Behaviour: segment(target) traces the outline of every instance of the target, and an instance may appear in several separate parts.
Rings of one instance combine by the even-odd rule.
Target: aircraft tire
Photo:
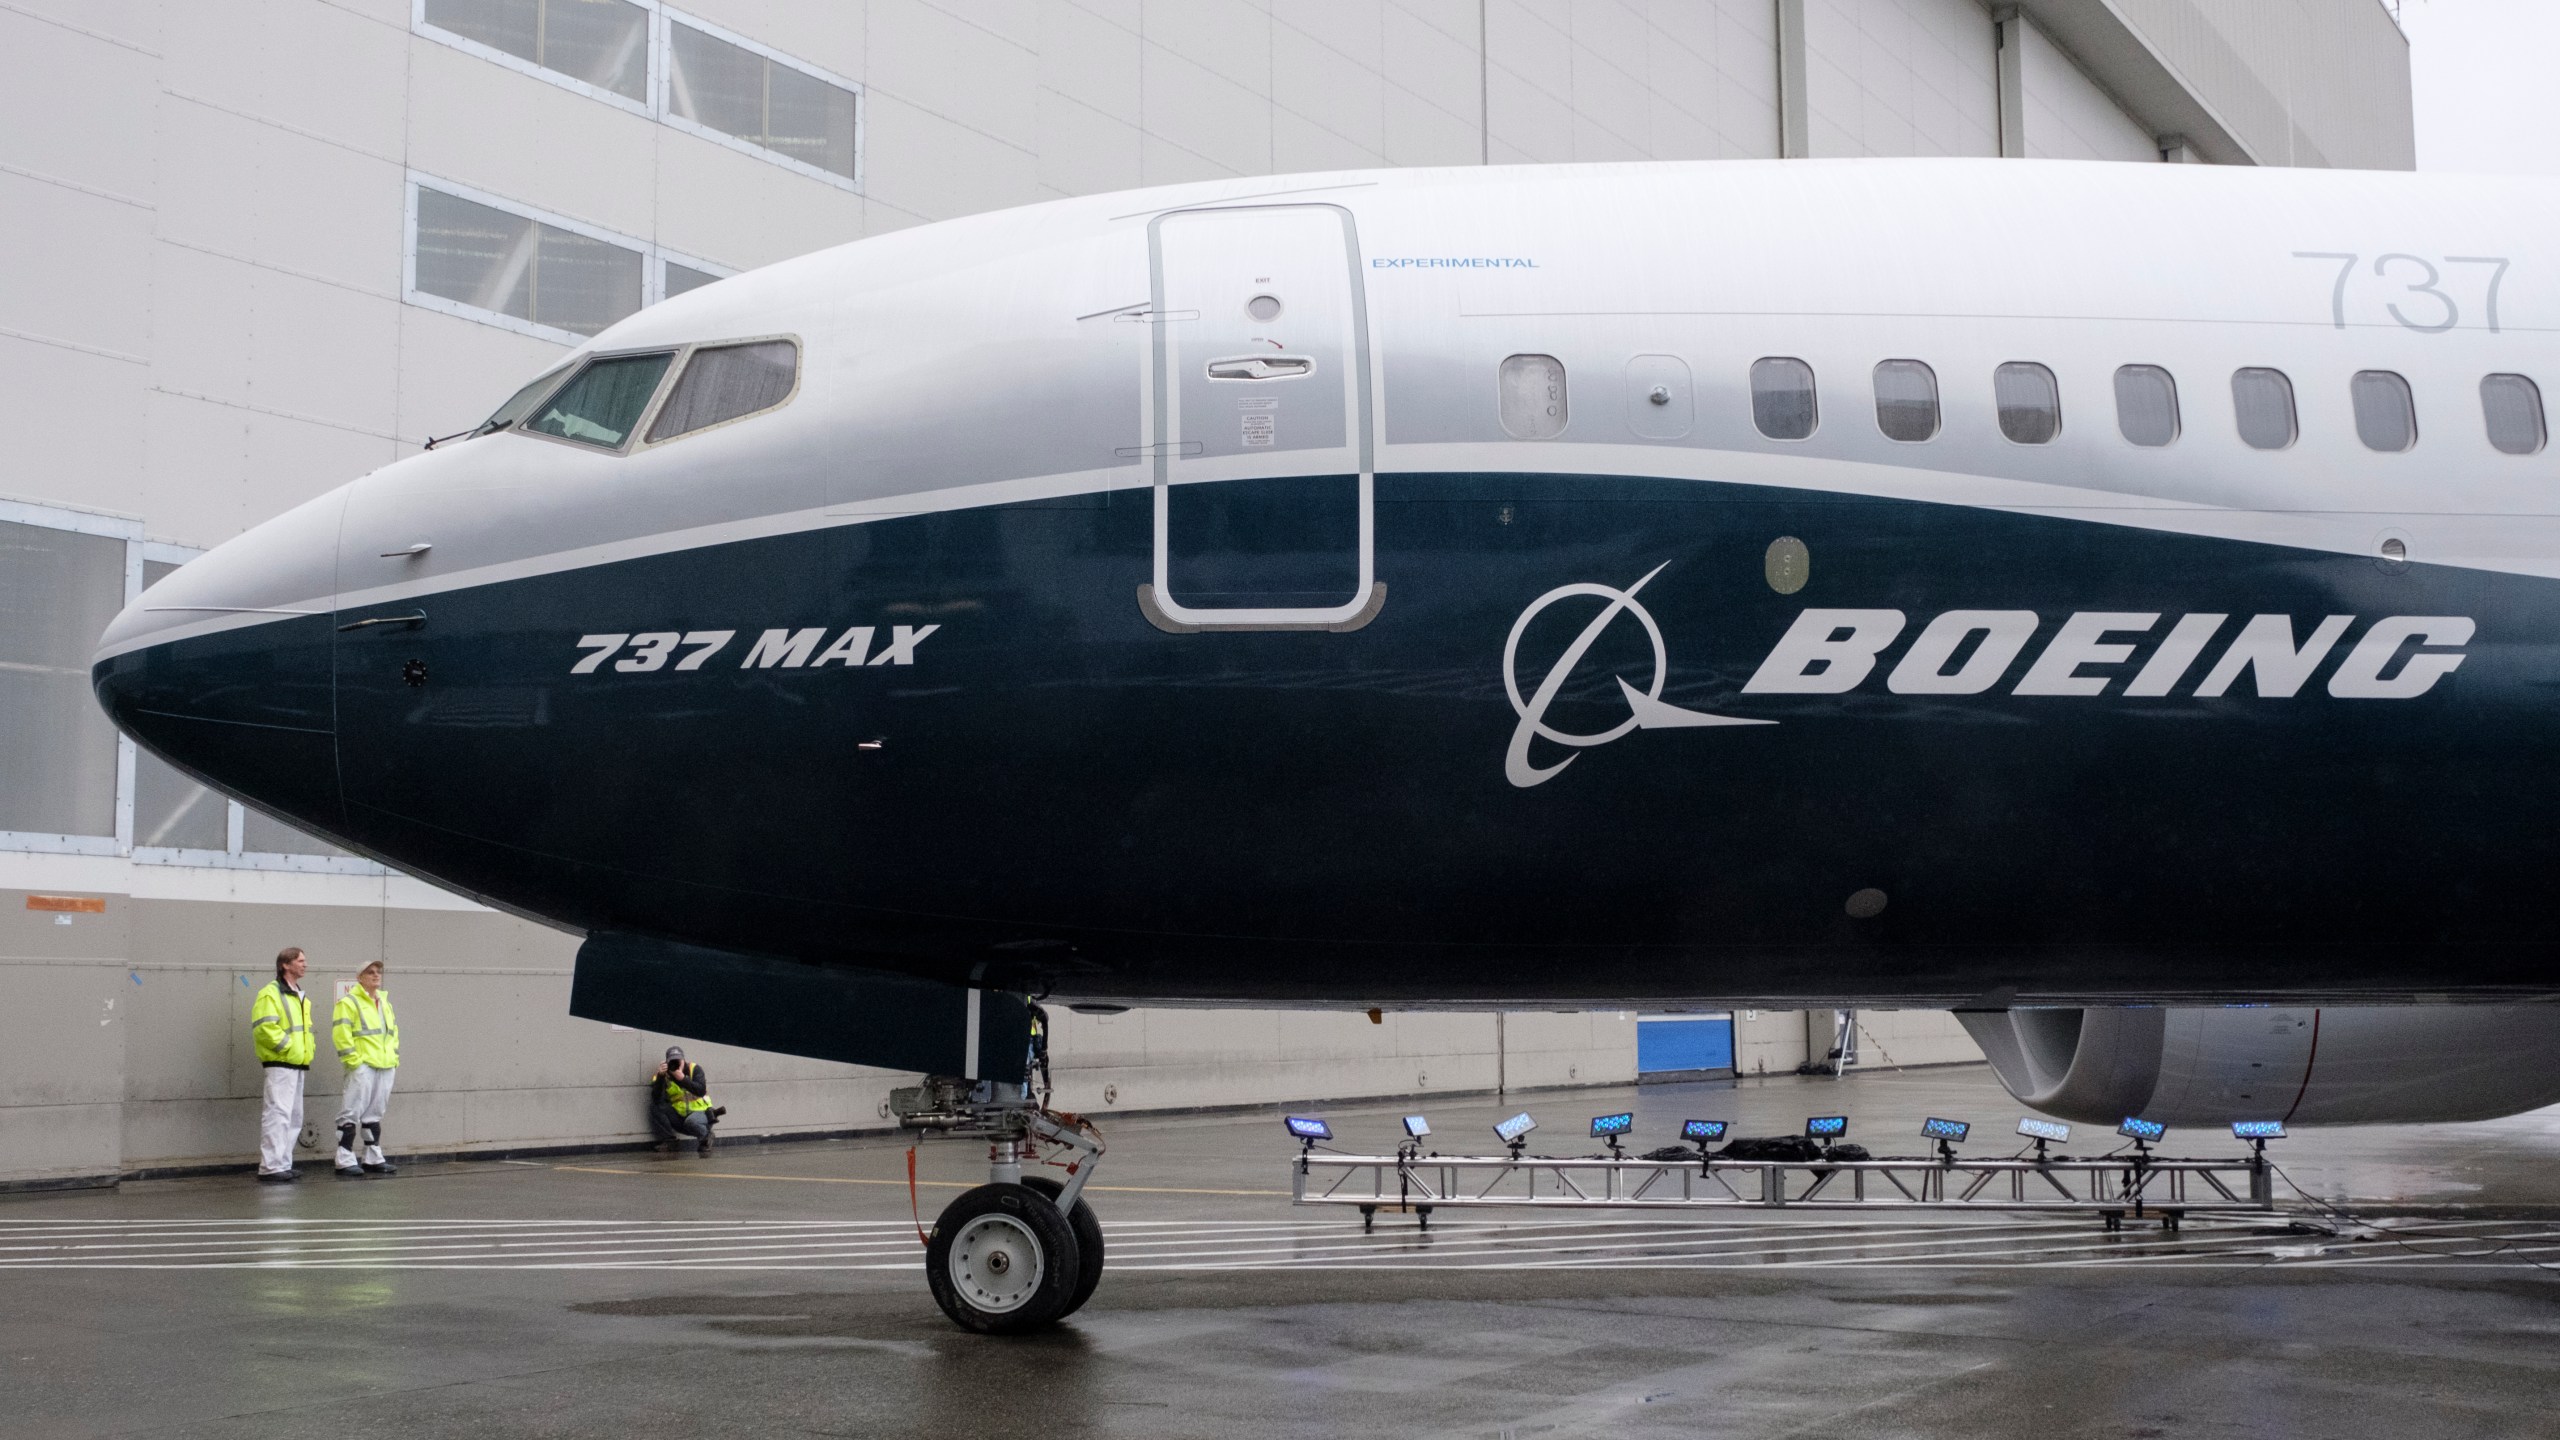
[[[1066,1312],[1084,1273],[1073,1226],[1049,1199],[1024,1184],[989,1183],[963,1193],[939,1215],[925,1247],[928,1285],[944,1313],[964,1330],[993,1335],[1026,1334],[1049,1327]]]
[[[1058,1317],[1062,1319],[1078,1311],[1093,1294],[1102,1276],[1105,1262],[1105,1245],[1098,1219],[1090,1204],[1080,1196],[1067,1217],[1077,1242],[1080,1262],[1080,1274],[1071,1298]],[[1054,1201],[1063,1188],[1061,1183],[1043,1176],[1025,1178],[1023,1184]]]

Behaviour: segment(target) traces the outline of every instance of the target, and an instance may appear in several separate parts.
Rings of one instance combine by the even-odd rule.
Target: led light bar
[[[1681,1131],[1682,1139],[1703,1142],[1722,1140],[1728,1129],[1728,1121],[1691,1119],[1684,1121]]]
[[[1292,1137],[1304,1140],[1330,1140],[1335,1137],[1328,1123],[1319,1117],[1293,1116],[1284,1117],[1286,1126]]]
[[[2158,1141],[2165,1136],[2165,1124],[2133,1117],[2126,1117],[2119,1126],[2117,1133],[2125,1138],[2146,1142]]]
[[[2068,1142],[2071,1128],[2066,1124],[2033,1117],[2022,1117],[2016,1131],[2021,1136],[2055,1142]]]
[[[2286,1132],[2282,1121],[2240,1121],[2232,1123],[2231,1128],[2234,1137],[2243,1140],[2260,1140],[2286,1138]]]
[[[1847,1116],[1824,1116],[1807,1118],[1804,1132],[1809,1138],[1837,1138],[1846,1135]]]
[[[1520,1139],[1536,1128],[1536,1122],[1526,1111],[1496,1124],[1493,1129],[1498,1138],[1507,1145]]]
[[[1432,1133],[1426,1117],[1419,1115],[1404,1116],[1402,1122],[1406,1134],[1413,1139],[1425,1138]]]
[[[1921,1134],[1928,1138],[1953,1142],[1963,1142],[1971,1129],[1969,1123],[1932,1117],[1924,1121]]]
[[[1633,1119],[1632,1112],[1621,1112],[1615,1114],[1593,1117],[1590,1122],[1590,1135],[1594,1138],[1604,1138],[1617,1135],[1623,1135],[1631,1131]]]

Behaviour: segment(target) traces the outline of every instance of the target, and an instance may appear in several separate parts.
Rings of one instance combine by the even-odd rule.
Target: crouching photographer
[[[698,1155],[708,1156],[714,1151],[713,1127],[726,1112],[725,1107],[714,1105],[708,1096],[707,1072],[700,1065],[687,1062],[681,1047],[668,1047],[662,1064],[654,1070],[647,1081],[651,1128],[661,1152],[672,1152],[684,1137],[696,1141]]]

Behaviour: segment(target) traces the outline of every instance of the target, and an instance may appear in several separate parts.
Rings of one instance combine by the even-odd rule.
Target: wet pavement
[[[1408,1217],[1291,1206],[1287,1142],[1274,1113],[1116,1120],[1092,1190],[1113,1258],[1094,1302],[1054,1334],[1010,1342],[963,1335],[940,1318],[924,1288],[900,1140],[729,1147],[711,1158],[632,1156],[413,1165],[396,1179],[264,1187],[233,1177],[128,1184],[119,1191],[0,1197],[0,1435],[425,1435],[1320,1435],[2403,1436],[2560,1435],[2560,1110],[2479,1125],[2305,1132],[2275,1145],[2284,1212],[2106,1231],[2089,1215],[1830,1210],[1721,1213],[1441,1211],[1426,1234]],[[1605,1089],[1327,1109],[1345,1150],[1391,1149],[1402,1112],[1428,1110],[1442,1150],[1492,1149],[1491,1121],[1525,1108],[1541,1119],[1531,1153],[1588,1154],[1587,1117],[1633,1106],[1637,1150],[1669,1142],[1684,1117],[1730,1119],[1739,1135],[1792,1133],[1810,1113],[1849,1113],[1852,1137],[1880,1153],[1921,1154],[1924,1115],[1976,1121],[1968,1157],[2010,1154],[2017,1109],[1980,1067],[1824,1079]],[[915,1201],[924,1218],[982,1175],[982,1150],[950,1141],[921,1152]],[[2167,1153],[2235,1155],[2228,1137],[2172,1134]],[[2095,1154],[2119,1142],[2082,1132],[2070,1151]]]

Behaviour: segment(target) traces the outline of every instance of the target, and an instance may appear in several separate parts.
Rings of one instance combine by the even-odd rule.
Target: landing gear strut
[[[1081,1194],[1103,1149],[1097,1130],[1081,1117],[1051,1111],[1017,1085],[934,1076],[921,1086],[894,1090],[890,1101],[903,1129],[989,1142],[989,1182],[965,1192],[939,1214],[926,1245],[927,1281],[939,1306],[961,1328],[986,1334],[1023,1334],[1048,1327],[1081,1307],[1095,1290],[1104,1266],[1104,1242],[1098,1221]],[[1021,1174],[1026,1154],[1036,1160],[1045,1148],[1064,1155],[1065,1181]]]

